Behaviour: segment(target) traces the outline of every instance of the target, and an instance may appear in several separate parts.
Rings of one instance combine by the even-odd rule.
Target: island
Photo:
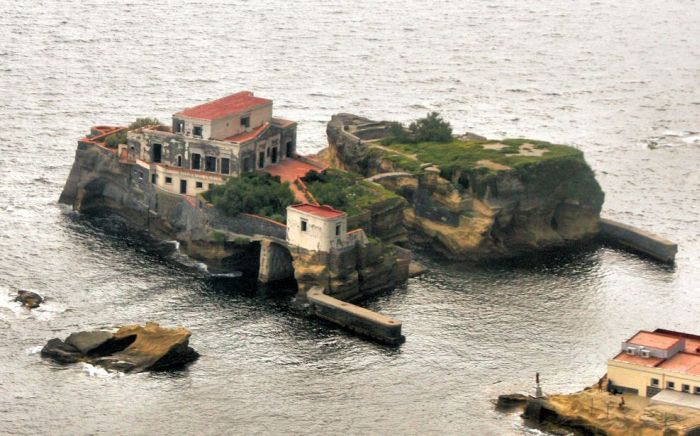
[[[398,344],[404,340],[400,321],[351,304],[404,284],[415,267],[409,243],[436,250],[449,258],[474,261],[514,256],[529,251],[570,244],[597,237],[604,195],[582,153],[573,147],[528,139],[489,140],[474,134],[453,135],[451,125],[434,112],[407,126],[388,121],[378,122],[346,113],[333,116],[327,127],[329,148],[314,156],[302,156],[296,152],[296,122],[273,115],[273,101],[244,91],[177,112],[168,126],[152,118],[139,119],[128,126],[95,126],[78,143],[75,160],[59,201],[85,214],[120,214],[135,228],[145,230],[159,239],[178,241],[182,252],[205,263],[211,272],[227,273],[237,271],[256,276],[263,285],[291,279],[297,288],[296,303],[307,312],[387,343]]]

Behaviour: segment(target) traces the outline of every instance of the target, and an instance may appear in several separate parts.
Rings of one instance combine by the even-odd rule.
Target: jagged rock
[[[59,339],[51,339],[41,352],[43,357],[50,358],[60,363],[72,363],[84,361],[110,369],[125,372],[137,372],[149,370],[162,370],[180,367],[197,359],[200,355],[189,346],[190,331],[184,328],[164,328],[155,323],[148,323],[144,326],[136,325],[123,326],[115,333],[103,331],[82,332],[71,334],[64,342]]]
[[[57,338],[53,338],[41,349],[41,356],[44,357],[49,358],[59,363],[64,364],[75,363],[81,361],[83,358],[83,354],[76,348],[68,344]]]
[[[522,394],[503,394],[499,396],[497,402],[496,407],[500,409],[507,409],[524,406],[527,403],[528,397]]]
[[[21,290],[17,292],[17,295],[14,301],[22,303],[26,307],[33,309],[39,307],[42,302],[44,301],[42,297],[38,294],[30,291]]]
[[[103,345],[104,343],[113,338],[113,334],[108,331],[85,331],[83,332],[73,333],[69,335],[65,342],[67,344],[79,350],[83,354],[87,354]]]

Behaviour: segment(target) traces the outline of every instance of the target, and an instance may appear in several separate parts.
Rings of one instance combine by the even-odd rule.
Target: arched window
[[[180,155],[178,155],[176,159],[176,163],[178,167],[182,167],[182,156]]]

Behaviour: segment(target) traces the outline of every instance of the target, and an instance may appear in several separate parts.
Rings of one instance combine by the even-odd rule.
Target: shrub
[[[154,118],[150,118],[146,117],[147,118],[138,118],[133,122],[129,125],[129,129],[135,129],[148,126],[157,126],[161,124],[158,119]]]
[[[430,112],[425,118],[421,118],[411,123],[407,129],[399,122],[391,122],[388,129],[388,136],[382,141],[384,145],[388,145],[396,143],[403,143],[434,142],[443,143],[453,141],[452,132],[452,128],[449,122],[443,120],[439,113],[435,112]]]
[[[127,139],[127,131],[120,131],[120,132],[107,136],[104,140],[105,146],[112,148],[116,148],[120,144],[126,143]]]
[[[214,186],[204,194],[205,198],[227,215],[236,215],[240,213],[249,213],[264,216],[281,222],[285,222],[286,208],[296,200],[287,182],[281,184],[278,177],[274,177],[266,173],[244,173],[240,178],[230,177],[225,184]]]
[[[431,112],[424,118],[419,119],[409,125],[409,129],[413,136],[416,142],[439,142],[443,143],[453,141],[452,128],[449,122],[443,120],[439,113],[435,112]]]

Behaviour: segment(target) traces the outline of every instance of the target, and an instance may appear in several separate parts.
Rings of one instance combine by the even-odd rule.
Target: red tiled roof
[[[230,115],[235,114],[260,106],[272,103],[272,100],[256,97],[249,91],[242,91],[213,101],[189,108],[177,113],[177,115],[200,119],[215,120]]]
[[[328,205],[318,206],[310,204],[291,205],[292,208],[317,216],[324,218],[336,218],[344,215],[344,212],[335,209]]]
[[[242,133],[225,138],[224,141],[232,142],[237,143],[242,143],[256,138],[262,133],[269,127],[269,123],[265,123],[259,127],[247,132]]]
[[[681,352],[659,364],[659,367],[673,371],[696,375],[700,375],[700,356],[683,352]]]
[[[627,342],[631,344],[665,350],[669,349],[676,345],[681,340],[681,336],[674,336],[662,333],[644,331],[640,331],[630,339]]]

